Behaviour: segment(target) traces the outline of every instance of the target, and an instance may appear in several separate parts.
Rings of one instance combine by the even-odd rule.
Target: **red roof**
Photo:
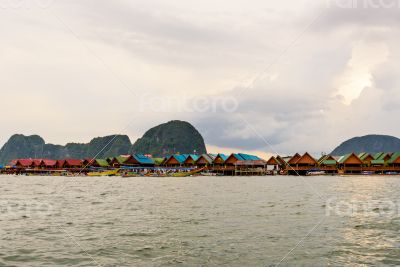
[[[24,167],[28,167],[32,165],[33,161],[30,159],[19,159],[17,160],[15,165],[20,165]]]
[[[42,162],[42,159],[34,159],[32,160],[34,165],[35,166],[40,166]]]
[[[56,160],[44,159],[43,162],[45,166],[53,166],[57,165],[57,161]]]
[[[80,167],[82,165],[82,161],[78,159],[66,159],[65,162],[68,166],[76,166]]]

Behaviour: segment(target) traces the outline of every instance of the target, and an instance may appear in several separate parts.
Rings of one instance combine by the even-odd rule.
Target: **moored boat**
[[[118,174],[119,170],[120,169],[117,169],[113,170],[103,171],[95,172],[91,172],[87,173],[87,176],[95,177],[110,176],[116,176]]]
[[[326,172],[319,169],[313,169],[308,171],[307,170],[306,176],[317,176],[326,175]]]

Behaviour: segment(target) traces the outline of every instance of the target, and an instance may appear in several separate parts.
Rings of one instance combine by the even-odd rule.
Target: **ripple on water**
[[[38,177],[26,178],[0,177],[0,189],[7,196],[52,204],[54,208],[50,214],[27,214],[0,218],[0,227],[3,231],[0,237],[0,266],[94,266],[93,258],[104,266],[273,266],[308,233],[325,213],[326,205],[315,195],[310,193],[309,186],[296,177],[212,177],[177,179],[162,179],[142,178],[134,179],[106,178],[92,179]],[[400,230],[400,218],[345,218],[332,215],[317,229],[305,239],[301,246],[286,258],[281,266],[317,266],[325,263],[337,266],[370,265],[399,265],[400,254],[398,234]],[[321,177],[307,180],[327,196],[364,201],[367,195],[377,199],[397,199],[400,179],[388,178],[359,178]],[[54,188],[64,188],[63,193],[53,192]]]

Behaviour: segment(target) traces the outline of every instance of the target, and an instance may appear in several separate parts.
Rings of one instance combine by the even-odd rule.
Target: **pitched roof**
[[[194,154],[188,154],[188,155],[185,161],[190,160],[188,159],[192,159],[195,163],[200,157],[201,156]]]
[[[95,161],[97,164],[98,165],[101,167],[109,167],[109,162],[108,164],[107,160],[103,159],[96,159]]]
[[[298,164],[305,163],[309,163],[318,164],[317,160],[312,157],[307,151],[306,153],[299,158],[295,163]],[[307,160],[311,161],[312,162],[307,162]]]
[[[382,158],[380,157],[385,157],[385,153],[384,152],[381,152],[374,154],[374,157],[373,155],[374,159],[377,159],[375,160]]]
[[[70,166],[80,166],[82,165],[82,161],[78,159],[65,159],[65,163],[69,165]]]
[[[321,164],[325,162],[323,161],[335,161],[337,164],[337,160],[331,155],[323,155],[319,160],[318,158],[318,163]],[[328,165],[330,164],[326,164],[324,165]]]
[[[28,167],[32,165],[33,161],[32,159],[18,159],[17,161],[16,159],[15,165],[19,165],[18,164],[24,167]]]
[[[187,158],[188,158],[189,154],[175,154],[170,156],[168,156],[166,161],[170,161],[173,157],[178,163],[183,164]]]
[[[130,157],[122,156],[118,156],[116,157],[112,160],[116,160],[119,164],[122,164],[126,162],[129,158]]]
[[[40,166],[42,162],[42,159],[33,159],[32,161],[35,167],[36,166]]]
[[[385,160],[385,158],[392,157],[387,153],[382,152],[381,154],[380,152],[378,157],[375,157],[375,160]]]
[[[43,162],[45,166],[55,166],[57,164],[57,160],[45,159],[43,159]]]
[[[393,154],[392,155],[388,162],[390,164],[394,163],[400,156],[400,152],[397,152]]]
[[[336,165],[337,163],[337,161],[335,160],[325,160],[320,163],[323,165]]]
[[[352,157],[356,158],[357,162],[358,160],[360,164],[364,163],[359,159],[357,155],[353,153],[351,153],[340,157],[338,161],[339,163],[344,164],[348,159]]]
[[[180,154],[178,155],[173,155],[174,158],[180,163],[184,163],[188,156],[187,154]]]
[[[257,156],[253,155],[245,154],[241,153],[237,154],[244,160],[248,161],[249,160],[253,161],[262,160],[262,159]]]
[[[279,165],[280,164],[277,159],[273,156],[267,161],[268,166],[269,165]]]
[[[166,158],[153,158],[153,160],[156,166],[157,165],[161,165],[165,162]]]
[[[383,159],[379,159],[377,160],[373,160],[372,159],[371,164],[379,165],[381,165],[385,164],[385,161]]]
[[[297,153],[286,162],[289,164],[294,164],[302,157]]]
[[[153,159],[146,156],[142,154],[134,154],[133,156],[140,164],[149,165],[154,165],[155,163]]]
[[[225,161],[227,160],[229,156],[228,155],[219,153],[218,155],[217,153],[217,155],[214,159],[218,157],[222,158],[224,162]]]
[[[215,158],[215,154],[203,154],[196,160],[196,164],[201,158],[204,158],[205,159],[207,163],[211,164]]]

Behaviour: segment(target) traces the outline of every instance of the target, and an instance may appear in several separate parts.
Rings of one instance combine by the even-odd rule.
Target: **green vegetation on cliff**
[[[132,153],[148,153],[157,156],[162,156],[173,153],[191,153],[195,150],[199,153],[206,153],[206,150],[203,138],[200,134],[191,124],[181,121],[171,121],[151,129],[132,146],[132,144],[128,136],[124,135],[114,135],[94,138],[89,144],[69,143],[64,146],[51,144],[46,144],[42,137],[35,135],[29,136],[19,135],[13,135],[7,142],[0,151],[0,164],[8,164],[12,159],[23,158],[48,158],[52,159],[75,158],[103,158]]]
[[[9,163],[11,159],[22,158],[48,158],[53,159],[76,158],[109,157],[122,154],[127,154],[131,148],[131,143],[128,136],[120,135],[116,135],[104,137],[99,137],[94,139],[88,144],[70,143],[64,146],[59,145],[47,144],[45,142],[40,136],[35,135],[31,136],[17,135],[13,135],[3,147],[0,151],[0,163],[5,164]]]
[[[207,153],[203,137],[201,135],[190,123],[182,121],[175,120],[155,127],[147,131],[142,138],[138,139],[133,146],[131,153],[149,153],[156,157],[160,157],[176,153],[185,154],[194,153],[195,150],[197,154]]]

